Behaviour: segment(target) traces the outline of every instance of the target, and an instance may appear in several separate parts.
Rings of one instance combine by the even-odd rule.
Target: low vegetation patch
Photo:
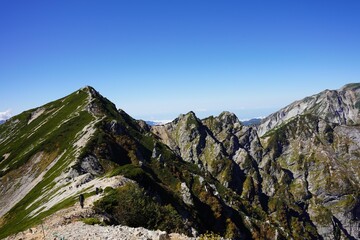
[[[86,223],[84,224],[93,225],[100,225],[103,223],[99,220],[101,219],[95,218],[85,218],[81,220],[83,221],[82,222]]]
[[[184,232],[184,225],[181,217],[171,205],[161,205],[153,198],[146,193],[144,189],[133,183],[130,183],[117,189],[108,190],[106,196],[102,199],[94,203],[94,210],[98,213],[105,213],[112,216],[114,223],[134,227],[144,227],[150,229],[158,229],[170,232]]]

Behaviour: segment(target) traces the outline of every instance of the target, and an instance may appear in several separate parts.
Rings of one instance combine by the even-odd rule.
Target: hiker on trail
[[[96,187],[96,195],[100,194],[99,193],[99,189],[100,188]]]
[[[84,206],[84,195],[82,194],[80,194],[79,199],[81,207],[82,209]]]

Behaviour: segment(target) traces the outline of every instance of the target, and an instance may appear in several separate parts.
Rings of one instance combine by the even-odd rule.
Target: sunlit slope
[[[93,99],[91,88],[84,88],[66,97],[47,104],[41,107],[24,112],[12,118],[0,127],[0,182],[1,186],[0,203],[0,214],[10,228],[5,228],[0,234],[5,234],[9,231],[15,233],[17,225],[23,227],[56,209],[62,204],[71,201],[71,197],[60,203],[56,201],[47,205],[50,201],[57,194],[59,189],[54,188],[60,174],[74,162],[81,150],[93,133],[93,127],[100,117],[91,112],[89,107]]]

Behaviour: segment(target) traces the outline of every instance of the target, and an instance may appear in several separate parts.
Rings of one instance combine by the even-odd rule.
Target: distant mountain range
[[[6,120],[0,120],[0,124],[2,124],[6,122]]]
[[[0,239],[21,232],[18,236],[34,237],[30,234],[43,233],[45,224],[47,237],[58,235],[75,221],[82,221],[89,224],[108,225],[107,229],[115,229],[114,225],[124,225],[182,233],[193,237],[207,232],[214,237],[218,235],[231,239],[360,239],[360,83],[347,85],[338,90],[328,90],[293,103],[262,120],[254,120],[248,123],[241,122],[234,113],[226,112],[200,120],[193,112],[182,114],[168,124],[156,125],[134,119],[91,87],[85,87],[63,98],[24,112],[10,119],[0,126]],[[80,209],[78,201],[80,193],[84,196],[86,208]]]
[[[167,123],[171,121],[166,120],[164,121],[146,121],[146,123],[150,126],[162,125]]]
[[[240,122],[245,126],[256,126],[260,124],[262,120],[262,118],[255,118],[251,119],[242,121]]]

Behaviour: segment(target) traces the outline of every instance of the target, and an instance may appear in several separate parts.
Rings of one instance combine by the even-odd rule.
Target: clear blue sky
[[[34,1],[0,0],[0,113],[10,110],[12,115],[62,97],[86,85],[90,85],[134,117],[148,120],[169,119],[192,110],[202,117],[228,110],[236,113],[240,119],[266,115],[296,100],[326,89],[336,89],[347,83],[360,81],[360,1],[356,0],[287,0],[281,1],[239,0],[233,1],[191,0],[131,0],[97,1],[83,0]]]

